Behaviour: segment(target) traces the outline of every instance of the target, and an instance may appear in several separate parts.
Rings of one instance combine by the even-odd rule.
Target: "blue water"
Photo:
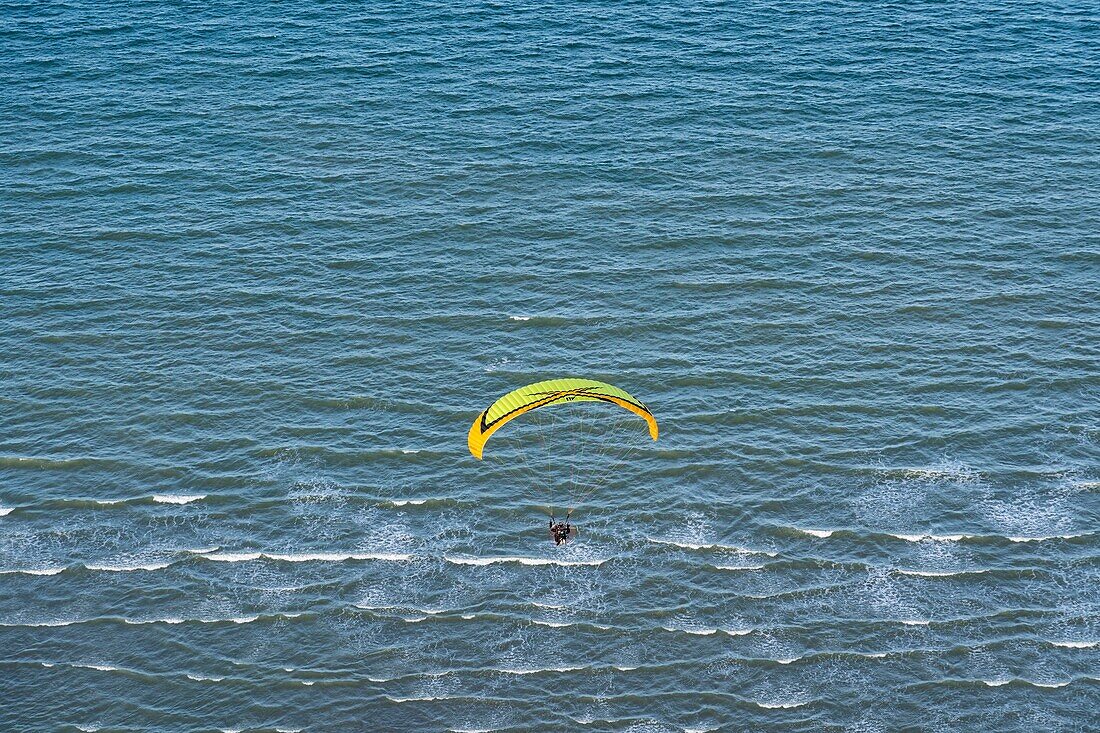
[[[240,2],[215,4],[7,3],[0,5],[0,679],[0,729],[7,731],[534,731],[1080,731],[1100,729],[1100,137],[1100,16],[1086,3],[442,3]],[[577,374],[614,382],[648,403],[662,425],[659,442],[643,446],[572,515],[582,533],[564,550],[547,541],[543,494],[465,449],[469,423],[497,395],[537,379]]]

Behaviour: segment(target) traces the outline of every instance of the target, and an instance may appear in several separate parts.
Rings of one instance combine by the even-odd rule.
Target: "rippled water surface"
[[[1100,700],[1100,253],[1100,19],[1086,3],[1009,3],[992,4],[308,3],[134,4],[5,2],[0,8],[0,721],[2,730],[896,731],[1091,730]],[[543,493],[465,449],[469,422],[493,398],[529,381],[571,374],[622,384],[654,410],[662,429],[573,514],[582,533],[564,550],[547,541]]]

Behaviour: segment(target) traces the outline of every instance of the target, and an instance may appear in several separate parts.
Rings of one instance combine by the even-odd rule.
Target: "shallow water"
[[[1100,702],[1100,402],[1098,17],[1076,5],[739,5],[441,4],[231,3],[212,8],[14,3],[0,10],[0,320],[0,728],[7,730],[487,730],[700,731],[1087,730]],[[541,495],[465,451],[469,421],[494,397],[525,382],[581,374],[620,383],[652,407],[663,432],[574,514],[582,534],[562,551],[546,541]]]

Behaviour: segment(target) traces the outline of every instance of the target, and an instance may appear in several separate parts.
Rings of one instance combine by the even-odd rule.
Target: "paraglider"
[[[571,535],[576,535],[576,529],[570,525],[568,521],[555,523],[554,519],[551,515],[550,521],[550,534],[556,545],[561,545],[568,541]]]
[[[513,390],[493,402],[476,417],[468,433],[468,447],[474,457],[482,461],[490,437],[506,425],[524,415],[525,430],[511,429],[514,438],[501,447],[499,465],[522,480],[533,480],[536,486],[552,495],[564,492],[571,503],[564,522],[555,522],[552,504],[548,507],[550,515],[550,535],[556,545],[563,545],[578,532],[569,520],[578,503],[584,500],[638,450],[646,433],[639,428],[644,424],[652,441],[658,439],[658,427],[655,417],[646,405],[624,390],[608,383],[582,378],[562,378],[541,381]],[[534,474],[544,463],[548,476],[543,480]],[[547,455],[534,456],[541,451]]]

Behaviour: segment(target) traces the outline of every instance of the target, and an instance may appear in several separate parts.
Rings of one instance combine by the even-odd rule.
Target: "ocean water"
[[[1001,731],[1087,731],[1100,725],[1100,17],[1088,3],[441,3],[249,2],[219,3],[4,2],[0,7],[0,665],[0,729],[7,731]],[[497,395],[537,379],[577,374],[614,382],[648,403],[662,425],[660,441],[642,446],[573,513],[582,533],[561,550],[546,539],[545,491],[466,451],[469,423]]]

